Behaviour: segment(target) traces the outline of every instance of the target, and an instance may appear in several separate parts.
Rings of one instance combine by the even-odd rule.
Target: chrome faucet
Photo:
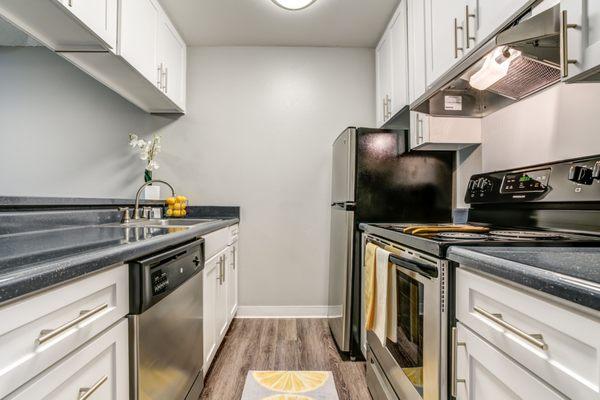
[[[153,183],[162,183],[169,187],[171,191],[173,198],[175,195],[174,187],[167,182],[162,180],[151,180],[146,182],[137,190],[135,201],[135,206],[133,214],[133,219],[136,220],[140,219],[139,210],[139,200],[142,190],[147,186]]]

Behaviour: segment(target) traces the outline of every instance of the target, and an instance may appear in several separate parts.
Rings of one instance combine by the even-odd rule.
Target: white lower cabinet
[[[79,347],[87,342],[125,316],[129,310],[129,279],[128,266],[120,265],[99,273],[74,281],[9,304],[0,308],[0,386],[0,398],[4,397],[53,365]]]
[[[55,365],[9,396],[4,400],[47,400],[82,399],[123,400],[129,398],[128,329],[127,319],[123,319],[115,325]]]
[[[204,353],[203,370],[205,376],[223,339],[237,311],[238,303],[238,274],[237,225],[208,234],[205,238],[205,254],[210,258],[205,262],[204,273],[203,313],[204,317],[204,342],[203,349]]]
[[[238,242],[236,241],[229,246],[229,251],[227,265],[226,283],[227,287],[227,302],[229,317],[230,321],[234,317],[237,311],[238,305]]]
[[[568,398],[560,394],[530,372],[509,358],[501,352],[483,340],[459,322],[456,329],[457,355],[455,369],[456,399],[461,400],[565,400]]]

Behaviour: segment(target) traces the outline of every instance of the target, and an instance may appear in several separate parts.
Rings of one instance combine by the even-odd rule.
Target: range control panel
[[[468,184],[465,202],[469,204],[531,202],[600,202],[600,156],[576,159],[512,170],[501,171],[476,175],[472,176]]]

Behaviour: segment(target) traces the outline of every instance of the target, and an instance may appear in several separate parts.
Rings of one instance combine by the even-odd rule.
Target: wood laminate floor
[[[223,400],[240,400],[248,370],[315,370],[332,371],[340,400],[371,400],[366,384],[364,363],[343,361],[337,351],[325,319],[235,319],[218,352],[205,381],[205,386],[200,399]]]

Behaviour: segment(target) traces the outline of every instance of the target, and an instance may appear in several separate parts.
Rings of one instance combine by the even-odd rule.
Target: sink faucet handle
[[[118,210],[123,213],[121,221],[121,223],[129,223],[130,221],[129,207],[120,207]]]
[[[149,219],[152,217],[152,213],[153,213],[152,207],[144,206],[142,209],[142,217],[148,219]]]

